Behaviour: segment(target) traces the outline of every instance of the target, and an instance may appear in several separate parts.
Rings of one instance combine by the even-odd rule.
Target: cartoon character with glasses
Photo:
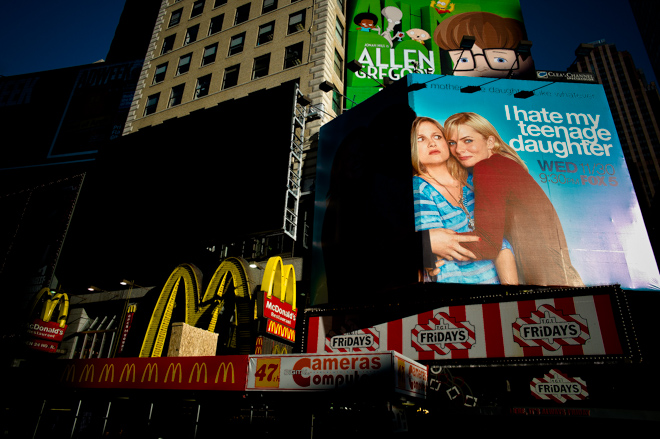
[[[484,12],[467,12],[450,17],[442,21],[435,29],[433,39],[438,46],[449,54],[452,66],[443,66],[443,72],[450,69],[454,75],[461,76],[504,78],[520,78],[532,74],[534,65],[532,56],[519,54],[515,50],[520,41],[524,39],[525,32],[521,22],[511,18],[504,18],[492,13]],[[475,36],[475,43],[472,49],[460,49],[461,38],[466,35]]]

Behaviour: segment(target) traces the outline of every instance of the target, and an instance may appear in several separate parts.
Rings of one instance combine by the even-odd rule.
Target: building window
[[[216,42],[215,44],[205,47],[204,51],[201,65],[204,66],[214,62],[216,58],[218,44]]]
[[[337,4],[339,8],[339,9],[343,14],[344,10],[344,0],[337,0]]]
[[[177,10],[172,12],[169,23],[168,27],[172,27],[179,24],[182,15],[183,9],[184,8],[181,8]]]
[[[289,19],[288,28],[287,34],[291,34],[300,31],[304,30],[305,26],[305,10],[303,10],[290,15]]]
[[[338,17],[336,17],[336,21],[335,34],[337,39],[343,47],[344,37],[344,27]]]
[[[226,68],[224,74],[222,89],[226,89],[227,88],[232,87],[238,84],[238,78],[240,69],[240,65],[237,65]]]
[[[268,54],[255,58],[253,68],[252,79],[257,79],[268,75],[269,70],[270,58],[270,52]]]
[[[302,57],[303,43],[301,42],[294,45],[290,46],[285,49],[285,54],[284,67],[285,69],[299,65],[302,63]]]
[[[181,104],[185,84],[181,84],[172,88],[169,102],[168,107],[173,107],[178,105]]]
[[[274,27],[275,21],[260,26],[258,36],[257,42],[257,46],[267,43],[273,40],[274,32]]]
[[[195,2],[194,1],[190,18],[193,18],[198,16],[202,14],[204,8],[205,2],[205,0],[199,0]]]
[[[164,80],[167,69],[168,63],[163,63],[165,64],[158,65],[156,68],[153,81],[153,85],[161,82]]]
[[[236,12],[234,25],[237,25],[245,22],[249,19],[250,7],[251,3],[247,3],[247,4],[241,6],[237,8]]]
[[[199,28],[199,25],[195,25],[195,26],[188,28],[186,34],[184,42],[184,45],[190,44],[195,42],[197,39],[198,32]]]
[[[335,114],[339,115],[341,112],[341,96],[338,92],[337,90],[333,90],[332,108],[335,113]]]
[[[210,23],[209,30],[208,34],[209,36],[221,31],[222,29],[224,14],[221,14],[217,16],[212,18]]]
[[[155,93],[157,94],[150,95],[147,99],[144,115],[145,116],[155,113],[156,111],[160,93]]]
[[[196,87],[195,92],[195,99],[209,95],[209,91],[210,85],[212,75],[210,74],[203,77],[198,78]]]
[[[223,5],[227,4],[227,0],[215,0],[214,4],[214,8],[216,8]]]
[[[232,37],[230,41],[228,56],[234,55],[242,52],[244,47],[245,32],[240,34]]]
[[[186,73],[189,71],[192,54],[193,53],[190,53],[180,57],[177,69],[177,73],[175,74],[180,75]]]
[[[334,70],[337,75],[339,79],[343,79],[343,60],[337,50],[335,50],[334,55]]]
[[[175,42],[176,34],[174,34],[169,36],[164,39],[162,48],[161,53],[161,55],[165,54],[173,50],[173,47]]]
[[[277,9],[277,0],[265,0],[263,1],[262,14],[264,14],[270,12],[276,9]]]

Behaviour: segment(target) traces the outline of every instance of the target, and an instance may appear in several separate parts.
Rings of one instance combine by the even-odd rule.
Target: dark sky
[[[124,0],[89,1],[75,0],[60,2],[41,0],[6,1],[0,19],[0,59],[0,75],[7,76],[66,67],[91,63],[105,58],[124,4]],[[565,70],[573,61],[575,48],[581,43],[604,39],[609,43],[616,44],[618,49],[631,52],[637,66],[643,69],[649,81],[655,80],[649,61],[627,1],[615,0],[575,0],[568,2],[551,2],[535,0],[521,0],[522,8],[529,39],[533,42],[532,51],[538,70]]]

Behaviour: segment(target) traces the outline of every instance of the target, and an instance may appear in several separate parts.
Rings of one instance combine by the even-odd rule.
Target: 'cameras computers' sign
[[[398,274],[411,268],[408,261],[416,257],[404,242],[424,234],[413,230],[452,229],[481,237],[481,241],[468,245],[480,259],[489,264],[508,241],[514,256],[519,285],[566,286],[620,285],[623,289],[658,290],[660,277],[603,88],[595,84],[552,83],[525,99],[514,97],[518,92],[538,89],[539,82],[501,79],[494,82],[476,78],[412,74],[403,82],[383,91],[322,128],[320,146],[315,235],[316,263],[314,303],[347,301],[415,281],[416,273],[406,277]],[[424,174],[413,183],[410,131],[416,115],[431,118],[441,125],[465,111],[491,127],[486,136],[474,133],[476,125],[461,120],[456,131],[446,135],[458,137],[457,149],[468,151],[478,143],[492,140],[501,152],[509,144],[510,156],[520,158],[519,163],[498,153],[477,163],[466,162],[470,184],[463,189],[464,205],[449,200],[440,184]],[[478,276],[469,279],[455,261],[445,260],[441,271],[455,276],[426,276],[427,282],[487,283]],[[340,268],[363,269],[364,281],[348,297],[343,294],[351,285],[342,285]],[[448,179],[439,174],[432,176],[444,184]],[[471,147],[466,147],[468,134],[472,134]],[[448,219],[455,215],[459,226]],[[433,147],[447,150],[445,144]],[[427,146],[419,146],[420,155]]]
[[[404,0],[396,2],[386,0],[356,0],[347,15],[347,61],[359,61],[363,67],[359,72],[347,72],[347,96],[353,102],[360,103],[377,92],[381,84],[390,80],[396,80],[410,73],[449,74],[464,76],[526,78],[533,73],[533,62],[531,56],[516,53],[519,42],[527,39],[518,0],[485,1],[475,0],[467,2],[455,1]],[[464,35],[474,36],[475,42],[471,49],[464,50],[459,46]]]

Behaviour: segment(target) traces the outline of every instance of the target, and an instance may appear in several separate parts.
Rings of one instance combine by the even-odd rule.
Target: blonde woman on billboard
[[[443,66],[443,73],[447,70],[453,72],[456,76],[521,78],[533,73],[534,64],[531,56],[518,54],[516,50],[520,41],[524,39],[524,27],[520,21],[510,18],[505,18],[492,13],[476,11],[454,15],[442,21],[435,29],[433,39],[437,45],[448,53],[453,65]],[[461,49],[460,44],[463,36],[475,36],[475,43],[471,49]]]
[[[449,139],[447,142],[452,154],[464,168],[471,170],[474,195],[474,212],[475,230],[469,234],[478,236],[481,240],[461,243],[479,259],[489,260],[495,258],[500,252],[503,241],[507,240],[513,246],[519,282],[524,285],[583,286],[582,280],[572,264],[561,222],[549,198],[528,172],[527,167],[514,149],[504,142],[492,124],[476,113],[458,113],[446,119],[444,127]],[[432,252],[441,255],[447,251],[444,234],[430,231]]]
[[[432,118],[417,117],[413,123],[411,131],[411,156],[414,173],[413,182],[416,232],[439,228],[459,232],[469,232],[474,230],[473,208],[474,204],[474,196],[471,186],[471,177],[451,154],[441,124]],[[501,283],[516,284],[517,280],[514,257],[509,242],[501,242],[499,251],[489,260],[457,260],[449,254],[445,255],[443,260],[425,274],[426,280],[448,283],[493,284]],[[479,238],[455,235],[461,241],[474,241]]]

